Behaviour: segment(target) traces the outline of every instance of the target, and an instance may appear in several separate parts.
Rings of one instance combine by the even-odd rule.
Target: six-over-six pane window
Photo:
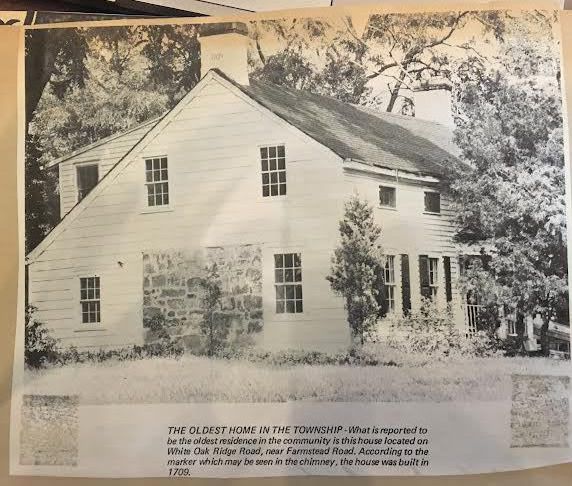
[[[278,145],[260,147],[262,184],[262,193],[263,197],[278,196],[286,195],[286,172],[285,145]]]
[[[285,314],[303,313],[302,280],[302,265],[300,253],[287,253],[285,254],[274,254],[275,281],[276,301],[276,313],[281,314]]]
[[[80,278],[80,299],[82,318],[82,323],[101,323],[100,306],[100,277],[86,277],[84,278]]]
[[[153,207],[170,205],[169,204],[168,164],[167,157],[145,159],[146,182],[148,206]]]

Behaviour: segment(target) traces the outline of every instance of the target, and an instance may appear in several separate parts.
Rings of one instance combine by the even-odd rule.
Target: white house
[[[49,164],[59,168],[62,221],[28,256],[29,303],[37,307],[37,315],[63,343],[85,349],[143,343],[149,322],[160,315],[192,341],[200,313],[200,280],[205,262],[216,262],[225,288],[222,313],[229,319],[237,339],[249,332],[260,346],[271,349],[302,348],[334,350],[348,346],[350,336],[342,299],[333,294],[326,279],[333,250],[338,242],[338,225],[346,199],[356,191],[374,205],[376,219],[383,229],[382,244],[388,257],[386,272],[389,306],[394,313],[419,307],[422,294],[454,306],[459,327],[468,325],[465,300],[458,292],[459,254],[453,243],[452,213],[441,183],[453,164],[458,164],[449,127],[438,123],[415,118],[379,112],[308,93],[248,79],[246,54],[248,39],[242,23],[209,25],[201,35],[203,78],[170,112],[157,119],[84,147]]]

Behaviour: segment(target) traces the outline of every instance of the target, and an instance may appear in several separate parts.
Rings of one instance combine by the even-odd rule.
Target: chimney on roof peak
[[[450,81],[442,77],[437,77],[427,81],[421,82],[414,90],[414,96],[415,118],[436,122],[451,128],[455,128],[452,110],[452,85]]]
[[[241,85],[249,85],[247,56],[249,39],[247,26],[241,22],[227,22],[223,23],[204,24],[200,27],[199,40],[201,48],[201,78],[211,69],[215,68],[220,70],[230,78]]]

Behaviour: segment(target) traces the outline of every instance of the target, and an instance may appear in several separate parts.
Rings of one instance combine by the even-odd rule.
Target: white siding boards
[[[127,152],[131,149],[138,140],[156,124],[158,120],[154,119],[120,134],[109,137],[77,151],[63,158],[50,163],[47,167],[53,167],[58,163],[60,192],[60,213],[62,217],[70,211],[78,202],[78,168],[88,165],[98,165],[98,178],[101,180]]]
[[[424,213],[424,190],[436,190],[435,178],[398,178],[361,171],[257,102],[228,81],[211,70],[177,106],[162,119],[110,139],[60,162],[63,207],[68,211],[63,220],[29,256],[29,302],[38,308],[37,318],[47,323],[64,344],[94,348],[142,343],[144,253],[177,250],[192,251],[245,244],[261,249],[263,326],[256,343],[268,349],[301,348],[335,350],[349,345],[350,336],[342,299],[333,295],[327,282],[332,252],[338,241],[338,226],[345,200],[356,191],[374,205],[376,218],[382,229],[382,243],[386,254],[394,256],[395,312],[409,311],[420,304],[421,289],[420,272],[422,255],[439,259],[439,296],[443,303],[456,299],[457,259],[452,243],[451,215],[446,197],[441,196],[441,214]],[[168,204],[159,204],[150,210],[146,160],[168,160]],[[98,160],[100,183],[78,204],[72,201],[72,174],[79,161]],[[82,278],[99,283],[99,322],[82,323]],[[291,270],[301,270],[301,282],[276,282],[277,255],[297,255]],[[382,208],[379,203],[379,185],[395,186],[395,207]],[[277,168],[263,168],[264,149],[275,148],[277,153],[266,151],[266,162],[275,159]],[[137,135],[141,141],[129,147],[128,138]],[[282,303],[277,306],[277,292],[284,292]],[[276,285],[291,287],[288,295]]]

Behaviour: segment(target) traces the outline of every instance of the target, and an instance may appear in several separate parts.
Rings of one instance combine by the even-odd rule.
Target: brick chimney
[[[228,22],[224,23],[203,24],[200,28],[199,40],[201,48],[201,78],[211,69],[217,68],[233,80],[242,85],[249,85],[247,56],[249,39],[246,24],[239,22]]]
[[[436,122],[451,128],[455,128],[452,110],[452,87],[450,82],[443,78],[435,78],[431,80],[421,83],[414,91],[414,97],[415,117],[424,120]]]

